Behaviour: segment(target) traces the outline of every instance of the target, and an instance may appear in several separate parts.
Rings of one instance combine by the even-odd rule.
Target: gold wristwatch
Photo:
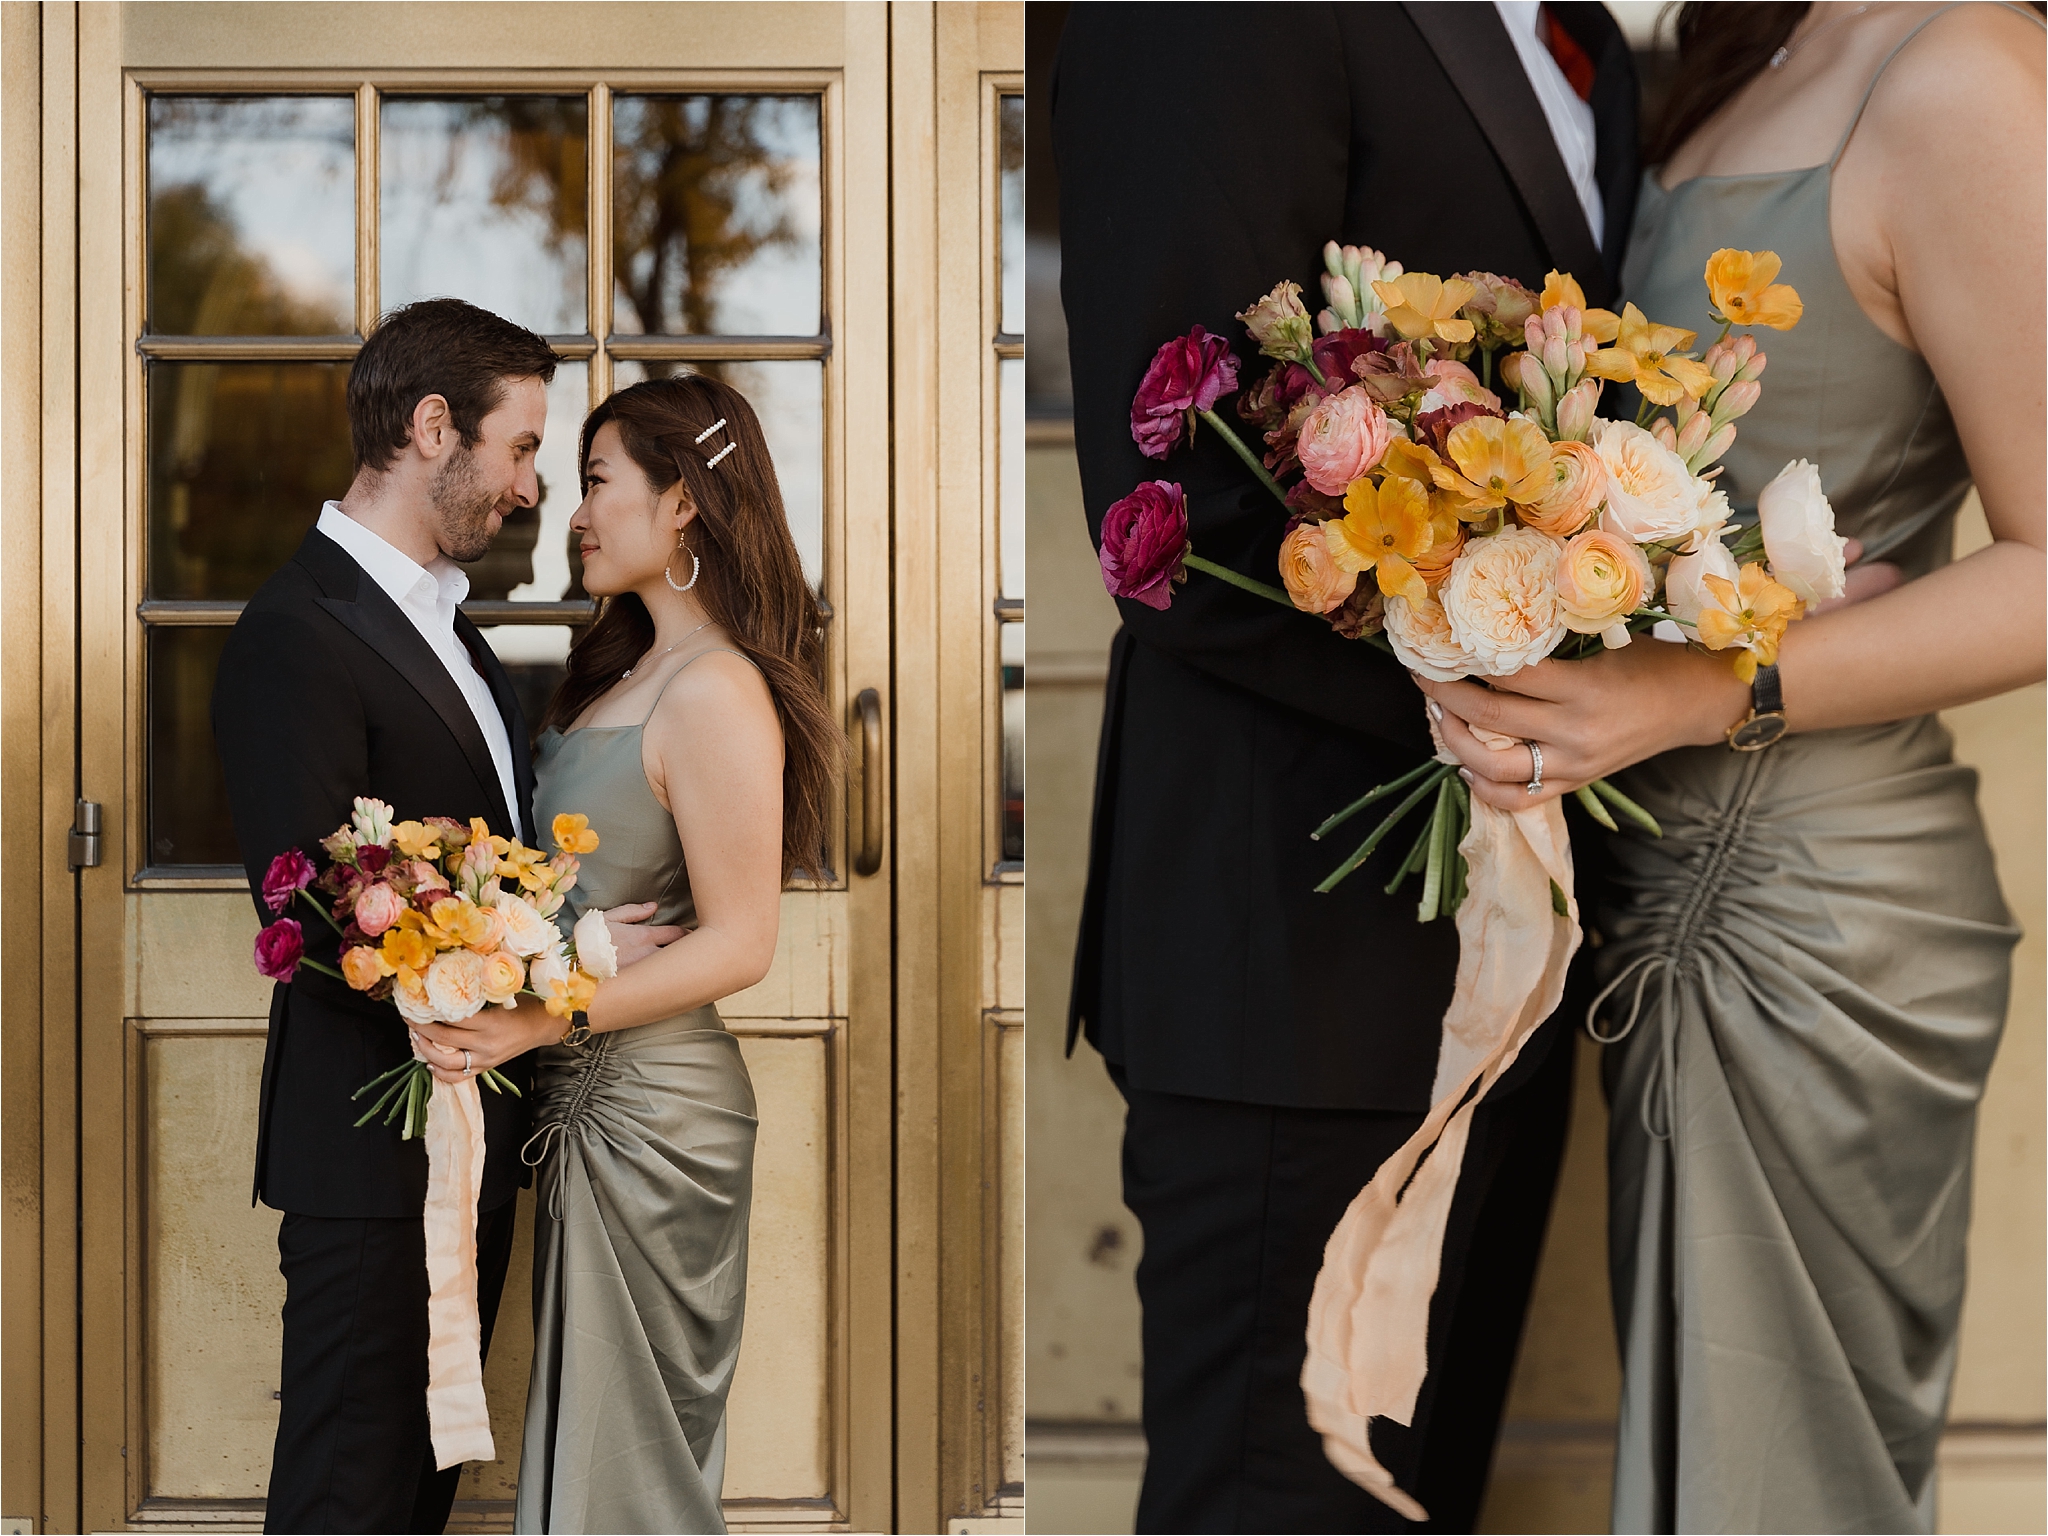
[[[1787,732],[1788,724],[1784,711],[1778,668],[1774,665],[1758,665],[1752,684],[1752,706],[1746,717],[1728,728],[1725,734],[1731,749],[1743,752],[1759,751],[1777,742]]]
[[[585,1013],[577,1012],[571,1015],[568,1026],[560,1037],[557,1044],[574,1047],[580,1046],[587,1041],[591,1033]]]

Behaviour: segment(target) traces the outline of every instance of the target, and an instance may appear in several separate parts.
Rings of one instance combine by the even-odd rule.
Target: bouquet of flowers
[[[301,964],[335,977],[376,1000],[391,999],[407,1023],[464,1021],[491,1003],[511,1008],[519,995],[542,997],[549,1012],[564,1018],[588,1006],[598,982],[617,974],[617,955],[601,911],[585,912],[566,941],[553,920],[576,881],[580,855],[600,844],[584,815],[558,814],[551,828],[557,851],[552,857],[491,832],[480,817],[465,824],[443,816],[393,823],[390,805],[359,796],[350,821],[320,843],[330,862],[322,871],[300,849],[289,849],[275,857],[262,883],[262,899],[277,918],[256,937],[255,965],[264,977],[289,982]],[[433,1084],[427,1064],[417,1056],[362,1086],[352,1097],[379,1094],[358,1127],[381,1114],[407,1139],[424,1134]],[[311,906],[340,936],[339,970],[304,956],[304,933],[297,918],[281,915],[297,900]],[[504,1075],[487,1068],[478,1077],[495,1091],[519,1091]]]
[[[1238,317],[1273,366],[1237,400],[1236,414],[1259,431],[1257,452],[1215,410],[1239,385],[1239,363],[1224,340],[1197,327],[1159,348],[1132,402],[1132,435],[1145,455],[1162,460],[1206,423],[1241,457],[1286,518],[1276,588],[1194,554],[1181,486],[1164,480],[1143,484],[1105,513],[1099,559],[1109,592],[1164,610],[1193,569],[1322,619],[1344,636],[1380,644],[1411,670],[1438,681],[1507,676],[1554,654],[1569,659],[1630,644],[1643,632],[1728,652],[1744,681],[1775,658],[1785,628],[1811,604],[1843,593],[1843,548],[1813,465],[1795,460],[1761,493],[1757,525],[1735,524],[1715,467],[1758,397],[1767,358],[1744,327],[1791,328],[1802,310],[1773,253],[1718,250],[1704,272],[1721,335],[1697,356],[1695,332],[1651,322],[1631,303],[1618,315],[1589,306],[1574,278],[1552,271],[1540,293],[1485,271],[1445,278],[1404,270],[1374,249],[1325,245],[1324,308],[1312,322],[1295,283],[1283,282]],[[1322,823],[1318,839],[1369,805],[1401,795],[1392,812],[1317,889],[1327,891],[1355,870],[1406,816],[1427,803],[1429,816],[1386,889],[1422,873],[1421,919],[1456,911],[1467,889],[1461,846],[1472,819],[1469,794],[1445,755],[1373,790]],[[1616,813],[1655,834],[1655,820],[1612,786],[1599,780],[1575,792],[1581,807],[1612,831]],[[1633,420],[1603,420],[1596,411],[1608,382],[1635,386],[1641,401]]]

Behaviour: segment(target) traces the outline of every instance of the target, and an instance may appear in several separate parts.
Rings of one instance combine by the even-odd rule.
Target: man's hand
[[[656,903],[646,902],[626,905],[606,910],[604,915],[617,955],[620,970],[624,970],[656,953],[662,948],[682,937],[687,930],[673,925],[645,926],[657,909]]]
[[[565,1021],[546,1012],[545,1005],[536,998],[521,996],[513,1009],[490,1005],[460,1024],[426,1023],[411,1026],[412,1034],[436,1079],[454,1085],[537,1047],[557,1041],[566,1029]]]

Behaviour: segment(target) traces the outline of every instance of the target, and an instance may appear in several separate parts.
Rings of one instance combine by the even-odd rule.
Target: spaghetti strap
[[[1893,61],[1925,28],[1953,10],[1961,8],[1962,0],[1957,0],[1925,18],[1892,48],[1873,75],[1841,138],[1827,162],[1830,169],[1835,166],[1846,149],[1877,86]],[[2012,3],[2000,3],[1998,7],[2019,13],[2042,25],[2044,19],[2029,6]]]
[[[743,653],[730,647],[710,647],[689,657],[675,668],[656,695],[641,723],[642,728],[649,722],[668,686],[685,670],[697,660],[707,655],[721,653],[735,655],[758,670],[757,664]]]

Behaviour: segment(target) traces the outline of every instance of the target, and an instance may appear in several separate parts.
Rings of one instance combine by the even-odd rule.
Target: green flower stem
[[[1430,793],[1438,790],[1443,778],[1452,771],[1444,765],[1432,764],[1439,769],[1439,773],[1426,779],[1382,821],[1360,846],[1329,876],[1315,888],[1317,893],[1327,893],[1357,868],[1368,857],[1391,830]]]
[[[1426,820],[1405,858],[1393,877],[1384,888],[1385,894],[1392,896],[1409,875],[1422,866],[1435,831],[1434,820]]]
[[[1444,867],[1448,851],[1451,810],[1450,780],[1448,776],[1438,782],[1437,801],[1432,814],[1431,829],[1433,835],[1425,868],[1423,890],[1418,909],[1418,921],[1430,921],[1439,915],[1444,882]]]
[[[339,980],[346,980],[340,971],[321,962],[316,961],[302,955],[299,964]]]
[[[1610,831],[1618,832],[1619,828],[1613,817],[1589,785],[1583,785],[1573,792],[1576,799],[1589,816]]]
[[[1647,395],[1643,395],[1635,419],[1635,423],[1638,427],[1647,429],[1659,408]]]
[[[1309,353],[1297,359],[1310,373],[1319,387],[1328,388],[1328,380],[1315,361],[1311,349]]]
[[[335,931],[339,936],[345,932],[335,920],[324,904],[312,896],[305,887],[299,887],[296,894],[307,901]]]
[[[1445,767],[1432,758],[1426,760],[1416,768],[1396,779],[1379,785],[1348,806],[1329,817],[1310,834],[1312,840],[1319,840],[1365,807],[1405,788],[1432,770]]]
[[[1588,786],[1624,816],[1654,836],[1662,838],[1661,826],[1647,811],[1604,779],[1596,779]]]
[[[1262,460],[1212,408],[1199,413],[1202,419],[1227,442],[1281,505],[1291,511],[1285,491],[1267,469]]]
[[[1190,553],[1184,557],[1184,563],[1188,567],[1208,574],[1246,591],[1291,609],[1295,606],[1282,589],[1258,582],[1224,566]]]

